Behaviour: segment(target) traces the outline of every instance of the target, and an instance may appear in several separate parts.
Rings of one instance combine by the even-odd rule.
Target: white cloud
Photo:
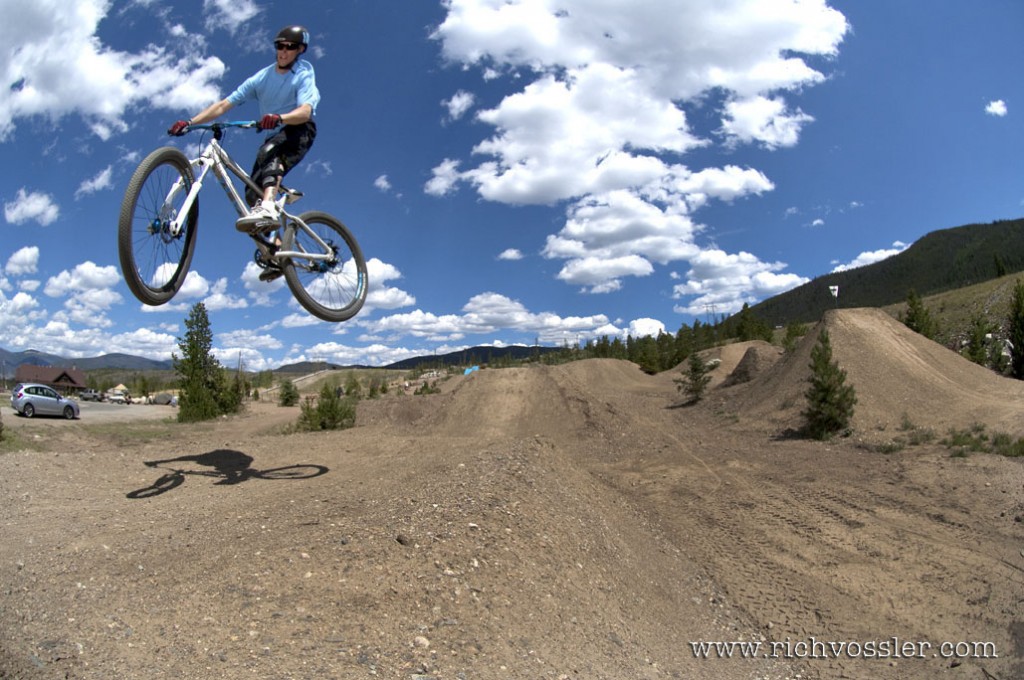
[[[254,261],[248,261],[240,278],[250,300],[255,306],[272,306],[274,302],[273,295],[287,285],[282,277],[266,283],[258,278],[263,271]]]
[[[653,272],[653,267],[649,261],[637,255],[627,255],[619,257],[588,257],[571,259],[562,269],[556,277],[570,284],[581,286],[593,293],[602,293],[613,292],[621,287],[621,278],[625,276],[647,276]]]
[[[646,276],[653,272],[652,260],[661,263],[689,258],[699,251],[693,241],[697,229],[688,216],[668,208],[664,209],[629,191],[615,191],[604,195],[592,196],[578,202],[571,210],[565,225],[558,235],[549,236],[541,255],[548,258],[563,258],[569,260],[559,273],[558,278],[570,284],[588,288],[590,292],[611,292],[620,288],[623,276]]]
[[[562,317],[550,312],[532,313],[520,302],[494,292],[486,292],[472,297],[462,309],[462,314],[438,315],[418,309],[373,320],[356,321],[372,336],[395,339],[405,336],[436,342],[460,341],[468,335],[489,335],[501,330],[512,330],[533,335],[548,343],[574,342],[577,337],[585,339],[599,337],[599,328],[606,334],[609,327],[608,319],[603,315],[580,317]]]
[[[61,297],[69,295],[77,295],[90,290],[112,288],[120,279],[120,274],[115,266],[99,266],[89,260],[78,265],[71,271],[66,270],[48,280],[44,289],[45,294],[51,297]]]
[[[757,96],[748,99],[731,101],[726,104],[723,131],[734,142],[750,143],[759,142],[769,149],[794,146],[798,142],[800,130],[814,118],[799,111],[790,112],[781,98],[769,98]]]
[[[232,348],[232,350],[237,355],[236,348],[247,348],[263,350],[275,350],[284,346],[278,339],[271,335],[263,334],[256,330],[248,329],[240,329],[234,331],[223,333],[217,333],[217,339],[222,345]]]
[[[452,192],[459,179],[458,168],[460,164],[459,160],[446,159],[433,169],[433,176],[426,184],[424,188],[425,193],[436,196],[443,196]]]
[[[26,246],[13,253],[8,259],[3,272],[13,276],[20,276],[36,273],[39,259],[40,251],[37,246]]]
[[[731,254],[712,248],[691,259],[691,268],[686,275],[686,282],[674,286],[673,298],[696,297],[685,305],[676,306],[676,311],[697,316],[711,312],[715,314],[730,314],[740,311],[744,303],[753,304],[759,300],[776,295],[806,283],[809,279],[793,274],[777,273],[786,267],[783,262],[767,263],[748,253]]]
[[[25,292],[18,292],[13,297],[9,298],[0,291],[0,344],[7,348],[24,346],[23,344],[28,339],[25,334],[27,323],[41,320],[46,317],[46,312],[40,308],[39,302],[32,296]]]
[[[50,195],[40,192],[27,192],[24,188],[20,188],[14,201],[4,203],[4,214],[7,222],[13,224],[20,224],[34,220],[44,227],[52,223],[59,217],[59,208]]]
[[[448,109],[448,119],[453,121],[462,118],[475,102],[475,96],[471,93],[462,90],[460,90],[448,100],[441,103]]]
[[[988,103],[985,108],[985,112],[990,115],[1000,117],[1006,116],[1008,112],[1007,106],[1003,100],[995,100]]]
[[[371,258],[367,263],[367,273],[370,283],[363,313],[367,314],[376,309],[394,309],[411,306],[416,302],[415,297],[405,291],[395,287],[386,285],[387,282],[403,278],[401,272],[395,267],[376,258]]]
[[[227,286],[228,282],[226,278],[219,279],[210,287],[209,294],[202,302],[210,312],[228,309],[243,309],[248,307],[248,303],[245,299],[232,295],[227,292]]]
[[[108,189],[112,187],[112,165],[108,165],[104,170],[100,171],[97,175],[90,179],[83,181],[75,192],[75,198],[77,199],[104,189]]]
[[[122,118],[129,107],[138,104],[173,109],[195,109],[219,98],[216,83],[223,75],[226,68],[220,58],[204,56],[199,42],[186,36],[171,43],[169,47],[157,47],[151,43],[137,52],[116,51],[96,38],[97,28],[112,7],[108,0],[40,0],[32,3],[5,2],[5,21],[22,29],[11,32],[0,51],[0,74],[7,85],[0,92],[0,142],[10,137],[20,119],[42,116],[54,122],[73,112],[82,115],[94,133],[104,139],[127,126]]]
[[[386,174],[382,174],[375,179],[374,184],[375,188],[385,193],[389,191],[392,187],[392,186]]]
[[[176,296],[180,300],[185,300],[202,298],[208,294],[211,288],[210,282],[197,271],[193,270],[188,272]],[[165,278],[158,275],[158,279]]]
[[[303,164],[305,174],[323,177],[328,177],[333,175],[333,170],[331,162],[318,159]]]
[[[253,19],[262,11],[253,0],[203,0],[203,9],[206,16],[206,27],[211,30],[218,28],[226,30],[233,34]]]
[[[620,290],[630,277],[651,275],[655,265],[684,260],[691,261],[691,281],[676,293],[692,289],[703,300],[712,288],[729,303],[795,283],[801,277],[781,275],[779,263],[763,263],[749,253],[728,256],[744,263],[749,272],[742,282],[694,280],[705,268],[692,214],[712,200],[731,201],[773,190],[775,185],[759,170],[728,165],[691,170],[678,161],[690,151],[716,142],[695,135],[686,114],[689,104],[719,117],[718,141],[728,148],[750,143],[770,149],[794,146],[813,117],[788,100],[828,77],[818,69],[835,55],[849,28],[844,16],[821,0],[669,0],[562,0],[557,4],[541,0],[448,0],[446,17],[433,34],[450,63],[480,69],[485,78],[505,77],[516,90],[474,118],[493,130],[472,149],[477,161],[446,157],[436,168],[424,191],[437,197],[452,193],[460,183],[470,184],[483,199],[509,204],[568,204],[566,223],[559,233],[548,236],[542,255],[567,260],[557,277],[593,293]]]
[[[839,264],[834,267],[832,271],[835,272],[846,271],[878,262],[903,252],[909,245],[899,241],[895,241],[891,248],[863,252],[857,256],[854,260],[846,264]]]
[[[56,321],[73,322],[91,328],[109,327],[113,324],[106,316],[106,311],[123,300],[122,296],[112,288],[120,281],[120,274],[115,266],[99,266],[89,260],[46,280],[43,291],[47,296],[57,298],[66,298],[62,310],[53,316]]]
[[[629,323],[628,334],[635,338],[639,338],[649,336],[656,337],[660,334],[665,332],[665,325],[661,322],[657,320],[649,318],[634,319]]]
[[[423,355],[422,350],[399,347],[389,344],[374,343],[367,346],[355,347],[333,342],[316,344],[301,354],[288,358],[292,361],[313,360],[330,362],[344,365],[351,364],[362,364],[374,366],[383,366],[405,359]]]
[[[505,250],[497,256],[499,260],[515,261],[523,259],[523,255],[521,251],[514,248],[510,248]]]

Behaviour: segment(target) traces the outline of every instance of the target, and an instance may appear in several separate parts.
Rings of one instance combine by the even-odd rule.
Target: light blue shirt
[[[274,64],[264,68],[243,82],[227,99],[234,107],[253,99],[259,104],[260,116],[270,114],[285,114],[304,104],[309,104],[314,115],[321,96],[316,85],[314,68],[307,60],[298,59],[289,71],[283,74],[278,73]]]

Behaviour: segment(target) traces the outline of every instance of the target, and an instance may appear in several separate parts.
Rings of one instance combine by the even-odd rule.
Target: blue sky
[[[1017,0],[866,0],[345,0],[341,2],[202,1],[0,0],[3,15],[13,30],[0,51],[7,86],[0,93],[2,244],[0,248],[0,346],[87,357],[116,351],[166,360],[176,348],[190,306],[206,303],[221,361],[257,370],[306,359],[375,365],[474,345],[547,344],[676,330],[710,314],[728,314],[841,267],[859,266],[892,255],[932,230],[1024,216],[1022,93],[1024,5]],[[325,324],[296,306],[283,282],[260,283],[248,239],[234,231],[232,211],[215,183],[204,190],[193,275],[171,304],[151,309],[138,303],[122,281],[116,253],[116,220],[125,185],[138,160],[159,145],[193,146],[198,138],[169,139],[166,127],[221,98],[273,58],[272,35],[291,22],[308,26],[320,92],[319,135],[310,155],[288,178],[307,195],[297,207],[331,211],[355,231],[370,265],[371,291],[364,311],[346,324]],[[227,137],[228,150],[248,168],[260,137],[246,130]],[[255,117],[256,111],[239,108],[229,118]]]

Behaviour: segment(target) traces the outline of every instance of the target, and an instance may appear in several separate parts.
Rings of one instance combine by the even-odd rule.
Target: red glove
[[[191,124],[191,120],[178,120],[167,131],[169,135],[178,136],[184,135]]]
[[[262,130],[268,130],[273,129],[282,124],[281,116],[277,114],[265,114],[259,122],[258,127]]]

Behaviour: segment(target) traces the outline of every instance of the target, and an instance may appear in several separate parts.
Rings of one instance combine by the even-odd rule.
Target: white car
[[[107,401],[111,403],[124,404],[131,404],[131,398],[129,393],[120,391],[112,391],[107,393]]]

